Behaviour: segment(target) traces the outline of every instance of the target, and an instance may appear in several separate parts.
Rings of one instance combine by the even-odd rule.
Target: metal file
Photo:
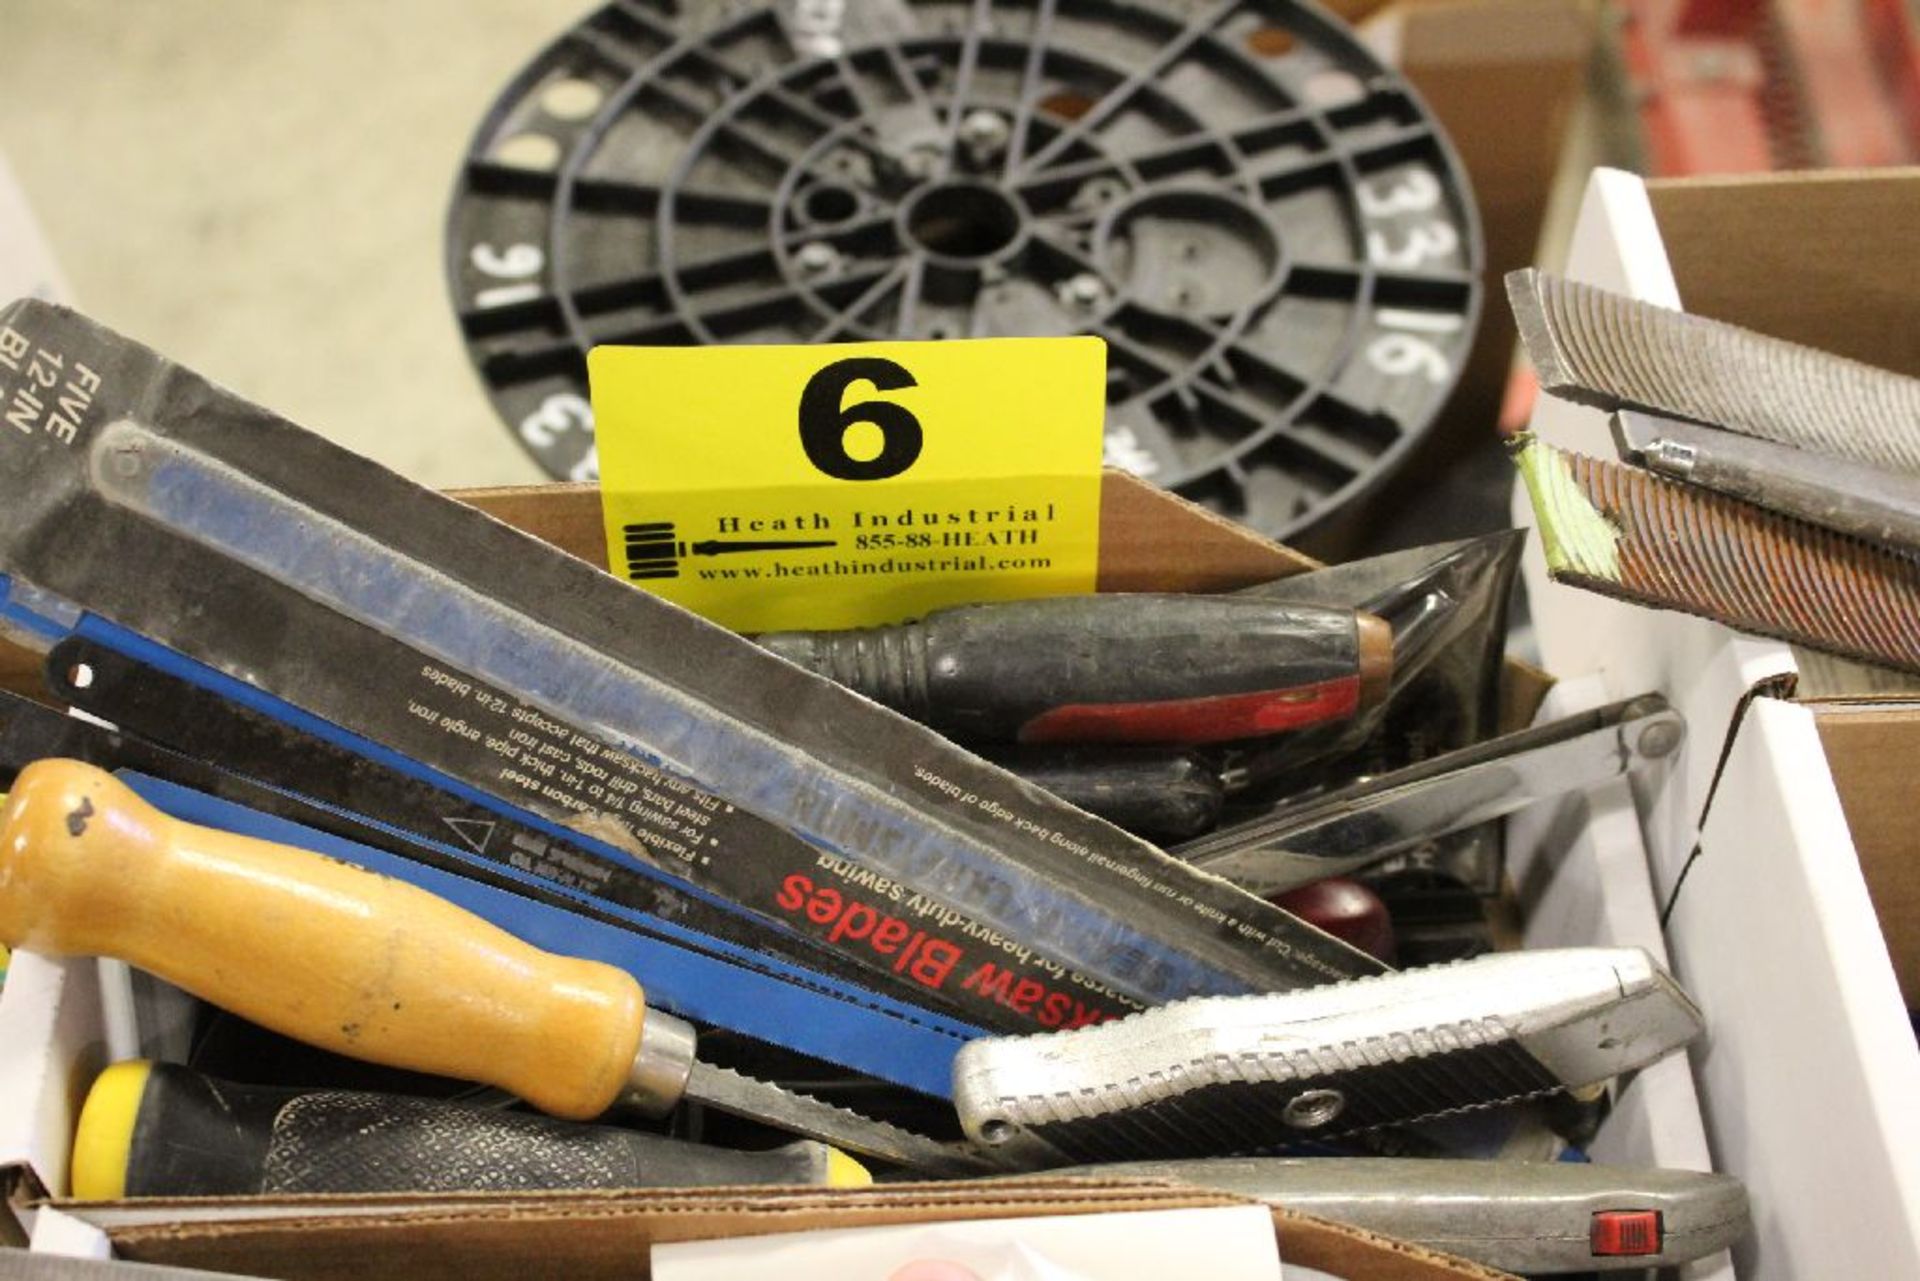
[[[1514,442],[1515,459],[1527,484],[1552,578],[1622,599],[1714,619],[1734,628],[1869,662],[1920,672],[1920,564],[1902,554],[1735,499],[1615,463],[1566,453],[1529,436]]]
[[[1920,380],[1712,319],[1676,311],[1526,268],[1507,276],[1508,293],[1522,340],[1546,393],[1608,410],[1637,409],[1682,418],[1779,443],[1911,472],[1920,472]]]
[[[1649,413],[1623,410],[1613,415],[1613,434],[1620,457],[1663,476],[1693,484],[1882,545],[1920,551],[1920,476]]]

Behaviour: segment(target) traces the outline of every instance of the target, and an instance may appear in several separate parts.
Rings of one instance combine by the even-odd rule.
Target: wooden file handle
[[[80,762],[45,759],[21,771],[0,818],[0,941],[49,954],[115,956],[264,1026],[323,1048],[373,1062],[483,1082],[511,1091],[555,1116],[582,1119],[601,1114],[619,1095],[640,1043],[645,1011],[640,984],[610,965],[546,953],[422,889],[311,852],[184,823],[164,816],[109,774]]]

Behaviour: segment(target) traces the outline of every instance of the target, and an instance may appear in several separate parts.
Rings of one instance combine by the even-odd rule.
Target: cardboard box
[[[1556,673],[1592,673],[1613,697],[1662,688],[1687,716],[1691,734],[1678,769],[1637,789],[1676,973],[1706,1008],[1710,1035],[1694,1058],[1717,1165],[1749,1181],[1757,1232],[1734,1256],[1746,1279],[1920,1276],[1920,1061],[1896,975],[1907,978],[1907,1001],[1920,997],[1920,829],[1913,823],[1910,778],[1920,755],[1920,701],[1897,693],[1822,697],[1810,677],[1834,666],[1695,618],[1639,608],[1547,582],[1537,548],[1524,566],[1541,650]],[[1644,183],[1628,174],[1600,170],[1589,187],[1564,271],[1572,278],[1919,374],[1920,251],[1911,234],[1920,170]],[[1604,414],[1543,398],[1532,426],[1548,442],[1584,453],[1612,457]],[[1520,524],[1532,522],[1522,493],[1513,508]]]
[[[801,1189],[705,1189],[671,1192],[580,1194],[567,1197],[449,1196],[434,1198],[307,1198],[293,1214],[240,1221],[191,1220],[116,1230],[115,1243],[123,1254],[137,1260],[219,1270],[266,1271],[287,1281],[355,1281],[368,1275],[468,1281],[476,1277],[646,1278],[650,1246],[672,1242],[924,1222],[1177,1209],[1239,1204],[1235,1197],[1135,1182],[1036,1179],[987,1189],[914,1184],[835,1192]],[[1498,1281],[1508,1274],[1277,1208],[1271,1213],[1283,1261],[1358,1281]],[[176,1210],[186,1217],[207,1205],[182,1202]]]
[[[159,1222],[115,1230],[113,1244],[129,1257],[185,1265],[330,1278],[404,1260],[411,1273],[472,1278],[518,1275],[563,1261],[571,1275],[631,1275],[650,1241],[959,1215],[967,1217],[1218,1203],[1196,1193],[1042,1184],[1029,1191],[912,1188],[853,1194],[789,1191],[310,1199],[279,1203],[242,1199],[165,1209]],[[64,1189],[72,1124],[86,1089],[103,1063],[129,1051],[108,1013],[113,981],[103,984],[95,964],[21,954],[0,1000],[0,1167],[7,1172],[19,1235],[45,1250],[104,1253],[108,1239],[47,1197]],[[1509,844],[1530,946],[1633,942],[1662,952],[1646,859],[1625,784],[1620,783],[1532,811],[1513,826]],[[1100,586],[1106,590],[1222,590],[1305,569],[1308,560],[1122,474],[1110,475],[1102,510],[1107,539]],[[1684,1060],[1672,1059],[1635,1079],[1594,1147],[1601,1160],[1707,1168],[1704,1131]],[[1493,1274],[1351,1231],[1280,1213],[1276,1218],[1284,1257],[1358,1281],[1485,1277]],[[594,560],[603,556],[597,501],[590,488],[552,487],[470,492],[467,499]],[[1554,689],[1546,714],[1568,714],[1601,700],[1598,682],[1572,682]],[[1531,713],[1550,683],[1533,669],[1510,664],[1509,698]],[[1732,1275],[1721,1259],[1687,1270],[1687,1281],[1716,1281]]]
[[[130,1256],[179,1264],[334,1277],[387,1271],[475,1278],[543,1274],[643,1276],[650,1242],[822,1226],[1220,1203],[1211,1194],[1041,1182],[1016,1190],[902,1189],[853,1194],[723,1191],[547,1197],[352,1198],[306,1201],[275,1217],[241,1221],[245,1203],[206,1204],[166,1225],[123,1229],[118,1242]],[[1439,457],[1492,423],[1504,381],[1510,324],[1498,302],[1499,274],[1531,259],[1566,108],[1577,94],[1589,43],[1591,6],[1570,0],[1402,0],[1373,24],[1371,38],[1397,55],[1451,130],[1472,176],[1486,224],[1489,291],[1483,340],[1436,436]],[[63,1190],[74,1114],[96,1070],[127,1047],[110,1014],[115,986],[93,963],[20,955],[0,1003],[0,1167],[16,1217],[0,1214],[0,1233],[56,1252],[104,1254],[108,1241],[46,1197]],[[1634,803],[1623,783],[1537,809],[1509,826],[1529,945],[1634,942],[1662,949]],[[1120,474],[1109,474],[1104,492],[1101,590],[1222,590],[1305,568],[1312,563]],[[1603,1159],[1707,1168],[1704,1132],[1685,1061],[1673,1058],[1630,1085],[1594,1149]],[[1424,1281],[1494,1274],[1366,1235],[1277,1211],[1276,1227],[1285,1259],[1359,1281]],[[591,489],[479,490],[467,498],[598,563],[605,558],[597,500]],[[1510,664],[1505,692],[1509,724],[1524,723],[1550,684],[1538,671]],[[0,643],[0,685],[38,694],[37,660]],[[1574,681],[1556,690],[1548,712],[1562,715],[1605,700],[1600,681]],[[1733,1274],[1724,1257],[1684,1270],[1686,1281],[1718,1281]]]

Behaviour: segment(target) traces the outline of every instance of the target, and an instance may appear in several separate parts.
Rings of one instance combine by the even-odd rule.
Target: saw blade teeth
[[[1701,422],[1782,444],[1920,473],[1920,380],[1802,345],[1527,269],[1508,276],[1508,292],[1522,339],[1547,393],[1605,409],[1640,408]]]
[[[1543,458],[1523,459],[1523,468],[1561,470],[1596,515],[1616,530],[1617,563],[1606,573],[1587,560],[1568,561],[1553,569],[1553,576],[1613,596],[1711,618],[1741,630],[1851,657],[1920,672],[1920,560],[1731,498],[1614,463],[1560,452],[1532,439],[1520,451],[1546,451]],[[1549,541],[1562,536],[1550,526],[1570,519],[1564,504],[1535,501],[1536,514]]]
[[[686,1096],[714,1108],[786,1128],[855,1153],[877,1157],[927,1172],[953,1176],[1003,1172],[998,1164],[972,1147],[944,1142],[810,1095],[800,1094],[773,1083],[701,1060],[696,1062]]]

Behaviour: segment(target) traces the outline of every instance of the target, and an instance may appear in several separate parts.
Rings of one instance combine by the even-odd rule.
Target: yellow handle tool
[[[587,1120],[617,1101],[649,1021],[639,983],[608,965],[543,952],[419,888],[323,856],[172,820],[99,768],[68,761],[41,761],[22,771],[0,816],[0,940],[53,955],[113,955],[273,1030],[348,1056],[499,1086],[558,1116]]]
[[[492,1084],[562,1118],[591,1119],[619,1102],[661,1115],[685,1097],[895,1162],[942,1173],[972,1172],[977,1163],[945,1144],[696,1060],[692,1025],[645,1006],[641,987],[629,974],[603,963],[548,953],[419,888],[314,853],[173,820],[95,766],[48,759],[21,770],[0,817],[0,942],[53,955],[113,955],[275,1031],[358,1059]]]

